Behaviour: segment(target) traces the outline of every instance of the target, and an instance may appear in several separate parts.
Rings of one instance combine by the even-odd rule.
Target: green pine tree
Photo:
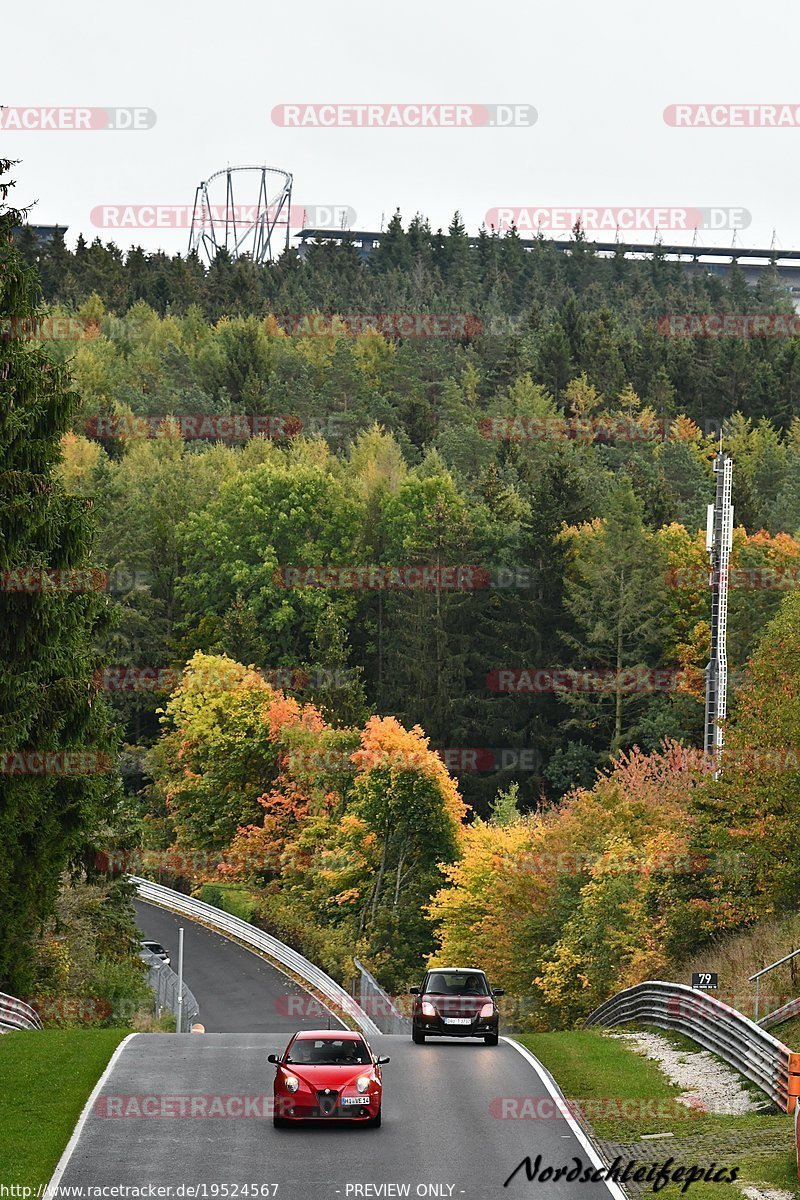
[[[26,333],[34,313],[35,278],[23,265],[11,236],[22,215],[5,204],[12,183],[0,181],[0,324],[11,333],[0,341],[0,715],[0,989],[23,994],[30,983],[28,964],[36,928],[51,913],[62,872],[82,851],[115,790],[108,708],[91,680],[99,665],[92,641],[109,603],[87,566],[91,531],[89,501],[66,494],[56,471],[60,456],[59,438],[67,429],[77,400],[65,372]],[[0,176],[12,165],[0,159]]]

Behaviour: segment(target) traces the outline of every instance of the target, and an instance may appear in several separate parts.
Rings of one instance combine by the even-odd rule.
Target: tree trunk
[[[389,833],[387,829],[384,840],[383,850],[381,863],[376,881],[375,889],[373,897],[371,913],[371,922],[375,921],[382,883],[383,878],[385,871],[388,848]]]
[[[407,842],[402,849],[399,858],[396,873],[395,887],[393,905],[396,910],[399,900],[402,872],[407,846]]]

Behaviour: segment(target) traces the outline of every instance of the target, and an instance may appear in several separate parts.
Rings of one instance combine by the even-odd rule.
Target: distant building
[[[665,259],[678,262],[686,271],[726,278],[730,275],[734,262],[738,265],[748,285],[755,286],[763,275],[774,270],[777,281],[789,292],[796,310],[800,312],[800,250],[750,249],[739,247],[710,247],[661,244],[657,247]],[[338,230],[327,228],[304,228],[294,236],[301,240],[297,250],[299,259],[305,260],[313,243],[352,244],[361,260],[365,262],[386,235],[381,231]],[[589,242],[585,244],[603,258],[622,253],[626,259],[638,260],[651,258],[657,246],[648,243]],[[574,250],[574,240],[519,237],[519,244],[530,252],[542,246],[550,246],[567,255]],[[473,249],[481,242],[478,237],[472,236],[467,239]]]
[[[44,247],[51,242],[57,232],[66,233],[68,227],[63,227],[55,225],[27,225],[23,226],[17,226],[14,231],[15,236],[19,237],[23,229],[30,229],[34,234],[41,247]]]

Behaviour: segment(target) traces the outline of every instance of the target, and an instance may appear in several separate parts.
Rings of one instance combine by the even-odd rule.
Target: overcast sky
[[[18,159],[16,204],[38,201],[31,221],[68,225],[71,245],[79,233],[149,249],[186,250],[187,229],[132,229],[116,232],[93,225],[92,211],[103,205],[191,205],[198,181],[229,164],[267,162],[294,174],[294,200],[301,205],[348,206],[357,229],[379,228],[398,206],[406,219],[421,210],[437,228],[458,208],[474,233],[492,208],[643,206],[744,209],[751,224],[736,236],[741,245],[769,245],[775,229],[780,248],[800,247],[798,192],[800,128],[675,128],[665,122],[664,109],[674,103],[768,103],[800,105],[797,53],[800,13],[794,0],[777,0],[760,7],[734,0],[676,0],[666,8],[631,0],[515,5],[479,4],[472,0],[408,0],[403,4],[305,2],[301,5],[199,0],[141,0],[133,5],[41,0],[34,6],[12,5],[3,14],[4,58],[0,100],[6,106],[131,106],[155,111],[154,127],[141,130],[0,130],[0,154]],[[276,104],[372,103],[528,104],[537,110],[535,125],[506,128],[289,128],[272,122]],[[702,244],[731,243],[729,230],[699,234]],[[664,233],[664,239],[691,243],[692,233]]]

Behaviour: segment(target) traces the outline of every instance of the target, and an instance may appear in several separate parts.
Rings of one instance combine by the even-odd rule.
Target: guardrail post
[[[791,1114],[798,1106],[798,1097],[800,1097],[800,1053],[790,1053],[789,1058],[788,1097],[787,1111]]]

